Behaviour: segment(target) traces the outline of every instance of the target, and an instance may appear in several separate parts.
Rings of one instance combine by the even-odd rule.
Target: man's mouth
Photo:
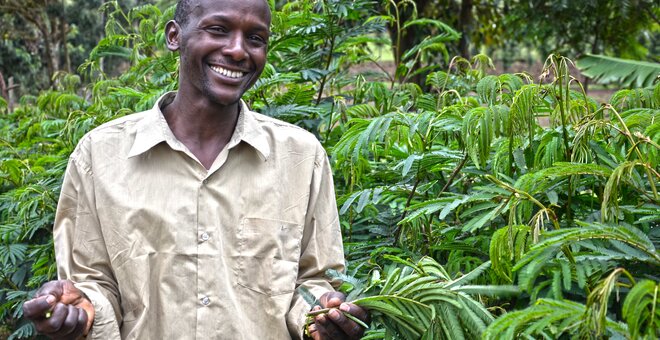
[[[244,72],[234,71],[229,70],[219,66],[209,65],[210,67],[213,71],[226,77],[233,78],[235,79],[243,77],[245,74]]]

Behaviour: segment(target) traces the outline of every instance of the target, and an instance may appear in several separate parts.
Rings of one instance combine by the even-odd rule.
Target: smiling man
[[[368,317],[366,311],[344,300],[324,274],[327,269],[343,270],[343,251],[331,174],[326,153],[313,135],[295,126],[251,112],[241,98],[260,76],[266,62],[271,12],[265,0],[183,0],[178,3],[174,20],[166,25],[167,48],[180,53],[179,91],[163,95],[151,110],[123,117],[93,130],[83,138],[71,156],[63,184],[54,229],[59,280],[46,283],[24,307],[24,314],[34,322],[38,331],[55,339],[76,339],[83,334],[92,339],[294,339],[302,338],[306,314],[311,308],[297,292],[302,286],[320,298],[320,307],[334,308],[328,313],[317,316],[307,330],[314,339],[357,339],[365,331],[343,313],[349,313],[365,321]]]

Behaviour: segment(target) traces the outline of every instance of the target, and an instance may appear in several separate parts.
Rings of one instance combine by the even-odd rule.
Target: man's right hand
[[[91,328],[95,314],[93,305],[80,289],[75,287],[71,281],[67,280],[49,281],[41,287],[36,293],[34,298],[24,303],[23,308],[24,316],[31,320],[35,324],[37,331],[54,339],[76,339],[88,333]]]

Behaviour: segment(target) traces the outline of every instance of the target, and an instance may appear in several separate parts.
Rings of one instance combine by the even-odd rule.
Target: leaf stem
[[[369,327],[366,323],[353,315],[347,312],[340,310],[336,308],[326,308],[315,311],[311,311],[305,315],[308,317],[307,325],[311,324],[313,321],[309,319],[313,319],[317,315],[325,314],[329,313],[332,309],[337,310],[342,313],[345,317],[353,321],[362,327],[366,329],[370,328]]]
[[[621,125],[623,129],[623,134],[629,141],[632,145],[632,149],[634,149],[641,162],[647,163],[637,144],[633,139],[633,135],[632,134],[625,123],[622,118],[617,111],[611,104],[607,104],[607,108],[614,114]],[[653,177],[649,170],[645,165],[644,169],[645,168],[649,181],[653,194],[655,199],[658,199],[658,194]]]

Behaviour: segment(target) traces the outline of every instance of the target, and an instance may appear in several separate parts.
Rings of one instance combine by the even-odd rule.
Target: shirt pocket
[[[237,279],[239,285],[254,291],[270,296],[291,293],[295,288],[297,278],[302,234],[302,226],[291,222],[259,218],[245,218],[241,223],[238,234],[238,246]]]

